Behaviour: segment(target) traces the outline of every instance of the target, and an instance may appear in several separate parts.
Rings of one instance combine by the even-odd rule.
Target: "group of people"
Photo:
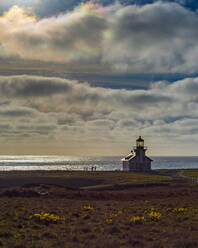
[[[90,167],[92,168],[88,167],[84,167],[84,171],[90,171],[88,170],[95,171],[96,171],[97,167],[95,166]]]

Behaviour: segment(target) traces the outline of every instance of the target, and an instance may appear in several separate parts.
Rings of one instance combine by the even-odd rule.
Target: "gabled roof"
[[[125,157],[125,159],[129,159],[135,155],[131,153]]]
[[[134,156],[135,158],[135,155],[131,153],[129,154],[124,158],[123,157],[122,161],[127,160],[131,160]]]
[[[151,161],[154,161],[152,159],[146,156],[145,157]]]

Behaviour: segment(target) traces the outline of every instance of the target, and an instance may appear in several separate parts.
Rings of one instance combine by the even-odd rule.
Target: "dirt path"
[[[198,183],[198,178],[190,177],[185,176],[183,175],[183,171],[180,171],[179,173],[179,177],[183,179],[191,181],[195,183]]]
[[[183,175],[183,171],[181,170],[178,174],[178,170],[169,170],[169,171],[164,173],[158,172],[157,171],[157,175],[163,176],[167,176],[170,177],[174,180],[186,181],[190,181],[194,183],[198,183],[198,178],[191,177],[185,176]]]

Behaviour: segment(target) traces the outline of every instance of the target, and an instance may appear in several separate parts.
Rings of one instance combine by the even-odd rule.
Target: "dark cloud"
[[[47,131],[53,130],[57,127],[54,125],[21,125],[16,127],[19,129],[26,130],[38,130],[42,131],[46,130]]]
[[[181,112],[189,108],[191,103],[191,111],[194,111],[192,104],[196,104],[197,96],[196,90],[198,83],[198,79],[187,79],[170,84],[164,82],[160,82],[152,85],[152,88],[145,90],[116,90],[92,87],[86,83],[78,83],[78,82],[65,79],[22,75],[20,76],[0,77],[0,87],[2,96],[4,99],[9,98],[18,104],[23,104],[27,109],[16,110],[9,109],[5,112],[0,113],[14,115],[21,114],[22,115],[33,114],[28,112],[33,109],[41,113],[59,113],[63,112],[67,113],[67,117],[59,117],[58,124],[69,122],[80,119],[86,121],[88,120],[101,119],[110,115],[113,111],[117,110],[132,113],[136,116],[141,116],[145,110],[144,118],[156,118],[159,113],[164,116],[181,115]],[[174,105],[176,109],[172,108],[169,106]],[[183,105],[180,99],[182,95]],[[180,93],[178,98],[178,92]]]
[[[34,125],[22,125],[16,126],[16,130],[20,130],[20,132],[24,134],[24,133],[30,135],[30,136],[37,135],[44,135],[46,136],[52,134],[52,133],[56,128],[56,126],[55,125],[51,125],[47,124],[39,125],[35,123]]]
[[[5,117],[11,117],[15,118],[27,116],[31,117],[32,116],[34,112],[30,109],[31,110],[21,108],[17,108],[15,109],[10,109],[4,110],[0,110],[0,116]]]
[[[69,120],[65,119],[67,120],[63,119],[59,119],[57,122],[58,125],[70,125],[70,126],[76,123],[75,122],[74,120]]]
[[[71,86],[64,80],[59,79],[55,78],[48,78],[33,76],[29,76],[23,75],[21,76],[0,77],[0,93],[2,96],[13,97],[38,97],[43,96],[41,97],[49,96],[53,94],[59,94],[64,92],[68,92],[71,90]]]
[[[5,130],[10,128],[11,127],[10,124],[1,124],[0,126],[0,130]]]
[[[127,71],[133,70],[133,72],[144,72],[152,71],[156,73],[161,71],[162,72],[190,72],[194,71],[196,62],[192,62],[194,56],[192,52],[197,46],[192,46],[192,42],[198,35],[196,27],[198,21],[197,14],[193,13],[186,9],[175,3],[166,3],[158,2],[151,5],[145,5],[141,7],[129,6],[118,10],[115,14],[112,27],[111,48],[106,51],[105,61],[114,61],[114,67],[121,70],[124,69]],[[192,61],[188,61],[191,56]],[[113,52],[117,49],[117,53]]]
[[[8,101],[1,101],[0,104],[0,106],[7,106],[12,102]]]

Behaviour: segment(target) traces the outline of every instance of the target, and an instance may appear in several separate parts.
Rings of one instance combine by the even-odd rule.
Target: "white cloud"
[[[196,12],[192,12],[188,10],[176,3],[172,3],[158,2],[141,6],[132,5],[126,6],[117,3],[113,5],[103,6],[89,2],[81,5],[73,10],[56,16],[40,19],[28,10],[16,6],[12,8],[0,18],[0,25],[1,35],[0,39],[1,47],[0,53],[2,57],[17,56],[26,60],[38,60],[48,62],[58,62],[66,64],[68,68],[75,68],[80,71],[110,71],[122,71],[140,73],[149,73],[153,72],[162,73],[170,73],[181,72],[190,73],[197,72],[197,55],[198,47],[197,42],[198,34],[197,30],[198,16]]]
[[[122,144],[123,149],[131,145],[133,139],[140,133],[149,139],[151,143],[159,139],[167,144],[171,143],[180,144],[181,140],[186,141],[191,139],[192,144],[195,144],[197,138],[198,104],[197,98],[198,84],[198,78],[189,78],[175,82],[171,84],[167,82],[157,82],[150,88],[146,90],[120,90],[91,87],[88,83],[82,83],[65,79],[23,75],[21,76],[0,76],[0,90],[1,94],[0,113],[0,122],[1,120],[0,132],[5,134],[1,136],[1,140],[5,138],[7,141],[15,139],[21,142],[25,140],[31,142],[37,140],[39,143],[47,140],[50,145],[54,142],[60,144],[61,142],[75,146],[83,143],[91,147],[93,143],[97,141],[97,147],[102,146],[103,143],[118,147],[118,144]],[[8,125],[7,131],[4,131]]]

